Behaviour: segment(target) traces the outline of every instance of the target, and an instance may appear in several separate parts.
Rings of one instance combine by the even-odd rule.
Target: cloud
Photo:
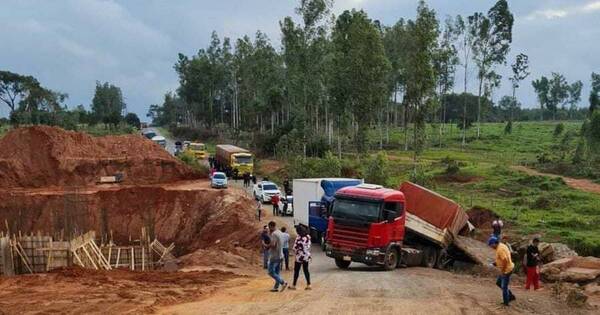
[[[589,14],[600,10],[600,1],[593,1],[582,5],[570,6],[558,9],[556,8],[544,9],[535,11],[526,16],[526,20],[534,20],[542,18],[545,19],[557,19],[564,18],[570,16],[574,16],[582,14]]]

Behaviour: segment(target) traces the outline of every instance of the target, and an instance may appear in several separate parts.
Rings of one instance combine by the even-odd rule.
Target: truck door
[[[394,201],[392,202],[384,202],[384,205],[382,215],[382,219],[388,222],[389,229],[389,233],[390,241],[394,242],[403,240],[404,234],[404,222],[405,224],[403,204],[400,202]]]

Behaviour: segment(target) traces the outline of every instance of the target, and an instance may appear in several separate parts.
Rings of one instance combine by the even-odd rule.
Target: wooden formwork
[[[74,238],[70,241],[56,241],[50,236],[43,236],[39,233],[35,235],[18,235],[8,236],[0,232],[0,275],[9,275],[28,273],[41,273],[57,268],[78,265],[85,268],[109,270],[116,268],[122,268],[139,271],[151,270],[169,260],[175,259],[171,253],[175,244],[165,247],[157,240],[150,242],[143,230],[139,245],[123,246],[117,246],[110,242],[106,245],[96,245],[96,235],[94,230]]]

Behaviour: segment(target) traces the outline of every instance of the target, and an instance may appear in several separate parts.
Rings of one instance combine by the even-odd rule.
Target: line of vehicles
[[[457,203],[421,186],[408,182],[403,183],[397,190],[375,185],[365,184],[362,179],[342,178],[311,178],[307,179],[294,179],[292,187],[293,196],[286,191],[285,196],[274,182],[262,181],[252,186],[255,199],[263,203],[270,203],[274,195],[281,197],[277,207],[281,215],[294,215],[294,225],[302,224],[309,227],[312,239],[321,244],[327,256],[332,257],[339,268],[346,269],[353,262],[382,266],[386,271],[402,266],[421,266],[443,268],[451,259],[450,251],[455,237],[469,229],[468,216]],[[233,145],[217,144],[214,157],[209,157],[206,145],[198,142],[185,142],[180,144],[179,152],[188,151],[195,157],[202,160],[209,158],[209,163],[218,171],[211,175],[211,186],[215,188],[227,188],[229,177],[239,178],[254,171],[253,155],[250,151]],[[164,147],[167,140],[150,131],[144,136]]]

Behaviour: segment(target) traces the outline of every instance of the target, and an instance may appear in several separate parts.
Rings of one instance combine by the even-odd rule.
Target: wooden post
[[[134,247],[132,245],[131,250],[131,269],[132,271],[135,270],[134,252]]]
[[[120,256],[121,252],[121,248],[118,248],[117,251],[117,256],[115,266],[115,268],[118,268],[119,266]]]

